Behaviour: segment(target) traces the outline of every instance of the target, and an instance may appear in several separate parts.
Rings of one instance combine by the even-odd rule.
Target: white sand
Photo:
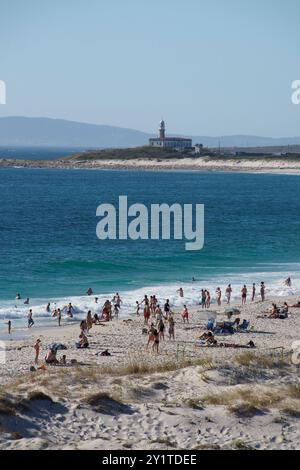
[[[240,159],[234,158],[213,158],[205,156],[190,158],[192,157],[168,159],[144,159],[140,158],[132,159],[112,159],[108,160],[102,159],[76,161],[70,160],[45,160],[41,161],[27,160],[8,160],[0,159],[0,167],[13,167],[20,168],[24,167],[33,168],[65,168],[108,169],[148,170],[174,170],[186,171],[195,170],[199,171],[260,172],[284,174],[300,174],[300,162],[285,158],[272,158],[268,159],[260,158],[254,158],[248,159],[244,157]]]
[[[120,318],[102,326],[93,326],[90,337],[90,349],[77,351],[73,345],[79,334],[79,325],[69,325],[44,329],[32,329],[32,337],[21,341],[10,341],[8,345],[6,365],[0,365],[2,396],[8,393],[10,397],[27,397],[31,390],[40,390],[52,397],[55,403],[41,400],[29,402],[29,409],[18,409],[14,417],[1,414],[0,449],[38,449],[42,448],[115,449],[129,448],[138,449],[187,449],[219,447],[224,448],[235,448],[246,446],[262,449],[296,449],[300,447],[299,404],[299,391],[291,393],[288,386],[299,385],[299,366],[290,363],[292,341],[300,339],[300,309],[292,309],[289,318],[282,320],[255,317],[271,305],[271,299],[263,303],[258,302],[244,306],[240,317],[250,320],[252,330],[248,333],[238,333],[225,337],[217,337],[219,342],[245,344],[251,339],[256,345],[255,353],[258,357],[265,356],[270,362],[271,354],[275,354],[273,364],[258,365],[255,360],[242,366],[238,358],[251,350],[224,348],[195,348],[195,340],[204,330],[206,322],[199,322],[196,309],[191,315],[189,325],[184,325],[179,314],[176,319],[175,342],[167,340],[161,342],[159,354],[145,349],[148,336],[142,335],[143,317],[133,318],[132,322],[125,323]],[[48,345],[53,342],[62,342],[68,347],[67,351],[58,352],[58,358],[65,352],[68,360],[75,358],[85,366],[48,367],[46,371],[28,372],[34,358],[32,344],[38,336],[42,341],[41,363]],[[272,397],[258,404],[258,409],[251,417],[230,412],[229,406],[249,401],[249,397],[239,395],[239,390],[249,391],[254,400],[258,397],[267,397],[270,393],[281,398],[277,402]],[[86,396],[105,391],[114,401],[105,402],[110,414],[97,411],[94,406],[81,402]],[[216,394],[226,398],[232,394],[232,402],[211,403],[204,397]],[[132,366],[145,364],[152,368],[154,372],[132,374]],[[95,354],[109,348],[112,357],[105,357]],[[189,359],[198,364],[183,368],[183,362]],[[271,351],[280,347],[284,350],[284,364],[280,364],[281,350]],[[296,298],[278,299],[278,305],[282,305],[285,299],[294,304]],[[155,372],[155,368],[164,365],[166,370]]]

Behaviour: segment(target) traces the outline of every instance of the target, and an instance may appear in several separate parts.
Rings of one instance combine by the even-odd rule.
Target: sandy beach
[[[154,171],[158,170],[187,171],[214,171],[268,173],[283,174],[300,174],[300,165],[299,161],[285,158],[243,158],[239,159],[235,158],[214,158],[202,156],[191,158],[187,157],[183,158],[151,159],[144,159],[140,158],[132,159],[107,159],[79,160],[66,159],[50,160],[18,160],[0,159],[0,168],[36,168],[79,169],[133,170]]]
[[[27,339],[6,342],[6,363],[0,366],[1,377],[0,424],[0,449],[264,449],[295,449],[300,447],[299,366],[291,361],[293,341],[299,340],[300,324],[300,309],[292,308],[287,319],[258,318],[276,301],[279,306],[285,301],[293,305],[297,299],[290,297],[250,303],[241,308],[239,317],[250,321],[250,331],[216,336],[218,343],[245,345],[251,340],[256,344],[254,349],[222,347],[196,347],[197,338],[207,329],[201,307],[191,310],[189,324],[183,323],[180,313],[175,311],[175,341],[169,340],[167,330],[165,341],[160,342],[159,353],[146,349],[148,334],[142,334],[143,318],[132,315],[129,320],[121,317],[102,325],[94,325],[90,332],[88,349],[79,350],[74,347],[79,334],[79,323],[43,328],[33,326]],[[47,366],[45,370],[29,371],[34,364],[33,342],[41,338],[40,364],[44,363],[43,359],[50,343],[63,343],[68,349],[58,352],[58,359],[65,353],[67,357],[67,366]],[[209,311],[217,311],[217,321],[225,320],[224,305],[218,308],[213,304]],[[107,348],[112,356],[99,355]],[[71,359],[76,359],[77,364],[71,365]]]

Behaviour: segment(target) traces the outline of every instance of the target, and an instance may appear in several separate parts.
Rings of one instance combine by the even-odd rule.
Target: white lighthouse
[[[164,120],[161,120],[160,122],[159,135],[161,140],[164,140],[165,138],[165,124]]]
[[[188,138],[178,137],[166,137],[165,128],[165,121],[161,119],[159,129],[159,137],[155,138],[149,138],[149,145],[153,147],[169,148],[181,151],[185,149],[191,149],[192,145],[192,139]]]

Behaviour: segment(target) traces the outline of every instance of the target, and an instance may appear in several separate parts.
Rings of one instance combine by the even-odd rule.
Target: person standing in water
[[[262,303],[265,299],[265,286],[264,282],[261,282],[260,292],[261,298]]]
[[[207,289],[206,291],[206,297],[205,306],[206,308],[210,308],[211,298],[210,293]]]
[[[57,312],[58,327],[59,326],[61,326],[61,311],[58,307]]]
[[[201,289],[201,305],[203,309],[205,308],[206,298],[206,291],[203,289]]]
[[[166,301],[164,305],[164,309],[165,315],[167,318],[170,312],[171,308],[170,309],[169,299],[166,299]]]
[[[34,325],[34,321],[32,317],[33,316],[32,309],[30,309],[28,315],[28,328],[30,328]]]
[[[8,334],[11,335],[11,321],[10,319],[7,323],[8,327]]]
[[[285,281],[285,283],[284,284],[289,287],[291,287],[292,283],[291,279],[289,276]]]
[[[184,293],[182,287],[181,287],[176,291],[178,292],[180,297],[183,298],[184,297]]]
[[[242,295],[242,305],[245,305],[246,304],[247,294],[247,289],[246,285],[244,285],[241,291]]]
[[[257,284],[253,283],[252,288],[252,302],[254,302],[256,293],[256,285]]]
[[[46,312],[49,313],[51,312],[50,305],[51,305],[50,302],[49,302],[46,307]]]
[[[71,318],[73,318],[73,315],[74,309],[71,303],[72,302],[70,302],[67,307],[67,315]]]
[[[226,289],[225,294],[225,295],[227,299],[227,304],[230,304],[232,290],[231,285],[230,283]]]
[[[220,287],[217,287],[216,291],[216,295],[217,305],[220,306],[221,306],[221,295],[222,295]]]

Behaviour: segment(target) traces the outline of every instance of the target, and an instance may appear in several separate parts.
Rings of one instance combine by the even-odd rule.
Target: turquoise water
[[[185,301],[190,304],[198,301],[200,287],[209,287],[213,292],[218,284],[223,288],[230,281],[234,287],[234,295],[239,295],[242,283],[265,281],[270,292],[280,294],[287,293],[281,281],[290,274],[294,281],[292,293],[300,292],[300,180],[299,176],[240,173],[108,171],[94,170],[0,169],[0,318],[23,318],[26,312],[22,301],[14,301],[16,292],[20,292],[23,298],[30,297],[35,316],[46,316],[44,305],[49,301],[64,304],[71,299],[79,313],[91,306],[92,300],[83,295],[90,286],[101,299],[119,290],[124,300],[124,309],[131,310],[133,303],[145,294],[157,293],[160,298],[170,297],[175,306],[181,302],[175,290],[182,285],[185,291]],[[185,252],[183,241],[125,241],[113,240],[100,241],[96,236],[96,207],[103,202],[117,204],[119,195],[128,195],[129,204],[140,202],[148,206],[152,203],[205,203],[205,244],[202,251]],[[198,282],[190,282],[193,276]]]

